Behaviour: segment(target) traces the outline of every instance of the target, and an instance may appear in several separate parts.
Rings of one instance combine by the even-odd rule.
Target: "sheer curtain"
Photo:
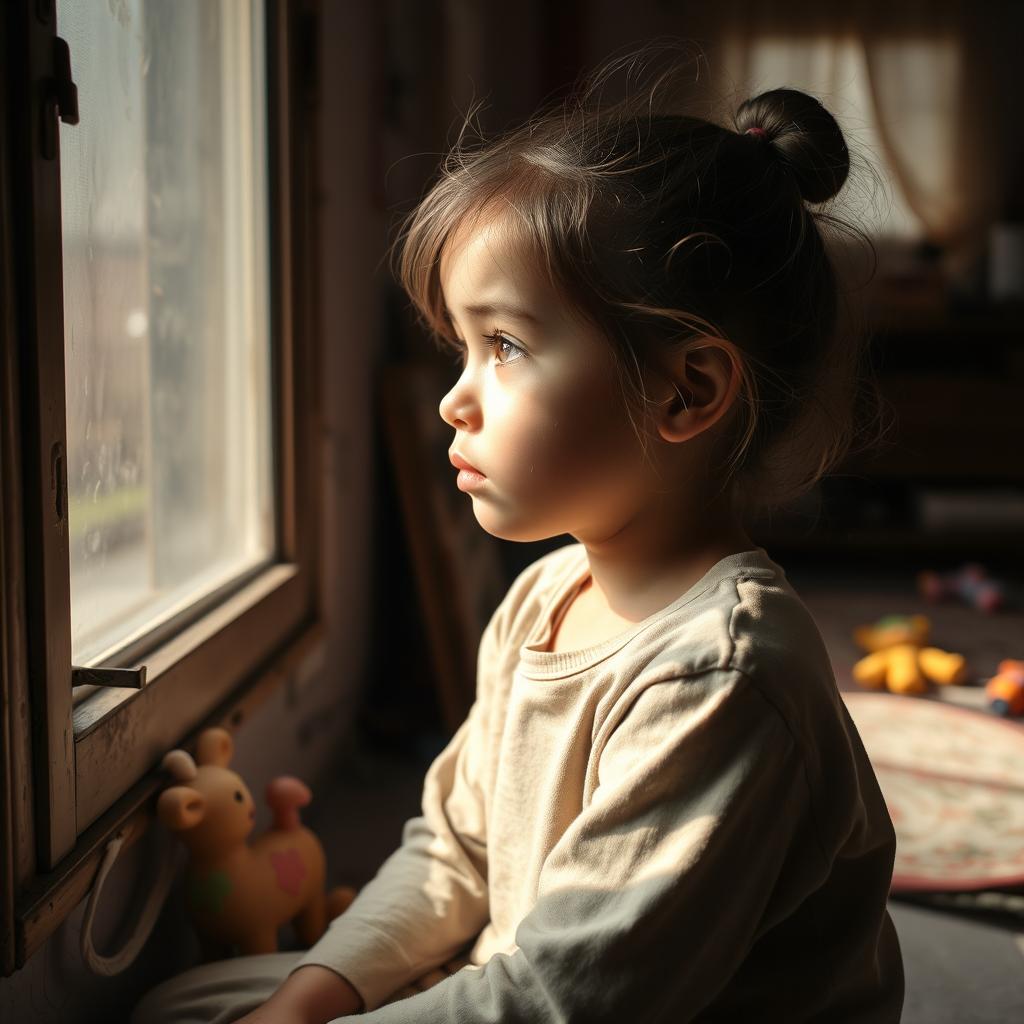
[[[1019,214],[1011,190],[1023,153],[1012,99],[1017,73],[998,58],[1011,52],[998,39],[1020,37],[1023,4],[904,0],[898,3],[852,2],[840,9],[807,0],[724,0],[708,24],[711,75],[718,94],[738,103],[762,90],[786,85],[812,93],[835,114],[850,143],[853,161],[851,201],[863,226],[879,237],[930,241],[945,249],[947,270],[955,274],[971,266],[983,252],[991,222]]]

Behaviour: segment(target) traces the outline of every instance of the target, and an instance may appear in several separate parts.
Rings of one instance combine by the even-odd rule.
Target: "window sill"
[[[21,895],[15,913],[15,969],[22,967],[88,894],[109,841],[120,829],[126,833],[126,847],[136,841],[156,819],[154,798],[167,783],[157,768],[148,773],[81,834],[73,850],[50,872],[37,876]],[[307,662],[320,656],[325,634],[322,622],[316,621],[306,627],[251,679],[244,683],[211,715],[199,725],[181,745],[190,747],[201,729],[218,724],[233,731],[283,683],[296,676],[300,677]]]
[[[218,606],[210,613],[154,651],[138,659],[131,667],[146,666],[146,686],[152,685],[182,659],[188,656],[229,623],[241,617],[258,603],[297,574],[298,565],[283,562],[264,571],[235,595]],[[138,690],[97,686],[73,711],[74,736],[76,741],[83,739],[111,714],[142,691]]]

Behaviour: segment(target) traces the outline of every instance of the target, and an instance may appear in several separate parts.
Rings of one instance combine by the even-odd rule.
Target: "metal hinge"
[[[77,87],[72,78],[69,47],[65,40],[56,35],[53,41],[53,76],[44,82],[41,131],[40,136],[41,154],[44,159],[51,160],[56,157],[58,144],[58,118],[65,123],[75,125],[79,123]]]
[[[99,667],[93,668],[72,666],[72,686],[90,685],[140,689],[144,688],[146,684],[146,665],[135,669],[119,668],[105,668]]]

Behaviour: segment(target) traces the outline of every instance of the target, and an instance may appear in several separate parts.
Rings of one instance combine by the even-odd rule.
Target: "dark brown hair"
[[[858,432],[857,416],[866,376],[863,336],[851,315],[842,316],[840,278],[826,243],[842,229],[873,247],[864,235],[828,208],[848,177],[850,161],[844,136],[833,116],[813,96],[789,88],[772,89],[739,104],[728,126],[685,112],[687,88],[693,84],[691,50],[660,41],[609,60],[568,95],[493,140],[467,140],[471,111],[425,197],[404,218],[395,242],[393,270],[425,326],[441,345],[456,345],[443,307],[438,268],[446,242],[466,219],[507,215],[573,313],[601,330],[621,369],[624,403],[646,453],[647,436],[633,416],[649,407],[641,373],[657,346],[690,344],[707,335],[729,343],[739,352],[743,381],[722,475],[742,507],[778,505],[803,493],[845,455]],[[616,73],[626,71],[626,96],[609,102],[604,95]],[[666,55],[669,64],[649,82],[643,78]]]

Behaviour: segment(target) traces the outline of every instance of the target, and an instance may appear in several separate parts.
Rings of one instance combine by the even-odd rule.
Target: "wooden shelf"
[[[985,530],[929,531],[889,528],[869,529],[823,530],[806,533],[789,529],[755,529],[751,531],[754,540],[771,552],[786,552],[794,556],[827,554],[831,560],[836,558],[859,562],[871,557],[898,562],[959,562],[975,560],[1001,566],[1011,564],[1024,567],[1024,534],[1019,530]]]
[[[906,310],[890,309],[869,314],[868,325],[872,331],[884,334],[950,334],[979,333],[1013,337],[1024,340],[1024,303],[1019,307],[1009,306],[965,311],[933,310]]]

